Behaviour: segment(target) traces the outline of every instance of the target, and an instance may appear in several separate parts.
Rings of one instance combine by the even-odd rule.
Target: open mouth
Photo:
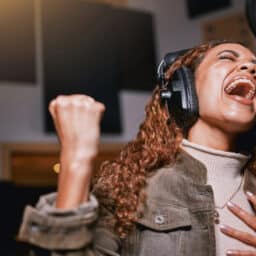
[[[241,77],[235,79],[227,85],[224,89],[225,93],[229,95],[229,96],[233,96],[233,98],[238,98],[242,99],[248,103],[251,102],[254,98],[256,94],[256,84],[249,79],[243,77],[242,79]]]

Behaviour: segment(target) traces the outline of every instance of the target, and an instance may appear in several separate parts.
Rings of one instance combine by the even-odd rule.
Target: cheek
[[[224,120],[223,117],[225,114],[226,113],[223,113],[224,106],[222,104],[218,99],[219,98],[212,96],[214,95],[206,96],[206,92],[203,96],[203,94],[199,95],[201,96],[199,100],[199,119],[200,119],[207,123],[215,124],[223,121]]]
[[[218,107],[218,100],[217,102],[216,97],[213,97],[212,94],[210,98],[208,94],[204,90],[199,96],[199,100],[198,98],[199,104],[199,110],[200,116],[207,115],[207,116],[212,115],[216,112],[217,112]]]
[[[200,108],[204,109],[207,108],[213,104],[216,106],[217,102],[220,100],[221,94],[221,86],[219,86],[219,81],[216,81],[219,79],[215,79],[209,78],[211,79],[206,79],[200,84],[201,85],[196,87],[197,94]]]
[[[211,77],[210,75],[201,78],[196,85],[196,89],[198,98],[199,106],[199,112],[201,116],[204,115],[216,115],[219,111],[219,106],[221,106],[222,85],[223,79],[221,79],[219,75],[212,73]]]

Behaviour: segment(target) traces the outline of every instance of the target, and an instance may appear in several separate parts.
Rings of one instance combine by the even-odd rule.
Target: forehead
[[[256,58],[254,54],[247,48],[239,44],[233,43],[225,43],[216,46],[209,50],[208,51],[205,56],[205,58],[210,57],[211,57],[215,56],[219,54],[223,51],[228,50],[226,51],[230,50],[237,53],[239,56],[243,57]]]

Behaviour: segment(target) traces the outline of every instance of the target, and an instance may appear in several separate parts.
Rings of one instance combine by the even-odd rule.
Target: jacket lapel
[[[256,194],[256,177],[255,173],[254,173],[249,169],[247,169],[246,168],[244,176],[245,175],[244,187],[244,191],[249,191],[253,193],[254,194]]]

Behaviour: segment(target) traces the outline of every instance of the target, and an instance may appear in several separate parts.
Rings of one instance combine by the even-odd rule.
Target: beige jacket
[[[204,165],[185,152],[181,151],[174,166],[167,166],[157,170],[154,176],[149,178],[146,189],[147,201],[143,216],[135,224],[135,230],[125,240],[121,240],[106,223],[112,216],[111,212],[100,207],[100,214],[96,198],[92,194],[89,202],[77,209],[72,209],[68,211],[54,210],[55,194],[41,197],[36,207],[27,206],[24,213],[24,218],[20,229],[19,238],[32,244],[45,249],[52,255],[69,256],[119,255],[126,256],[136,255],[143,256],[211,256],[215,256],[215,240],[213,219],[214,215],[214,209],[213,192],[211,186],[206,184],[206,169]],[[247,170],[244,172],[245,184],[244,189],[256,193],[256,176]]]

